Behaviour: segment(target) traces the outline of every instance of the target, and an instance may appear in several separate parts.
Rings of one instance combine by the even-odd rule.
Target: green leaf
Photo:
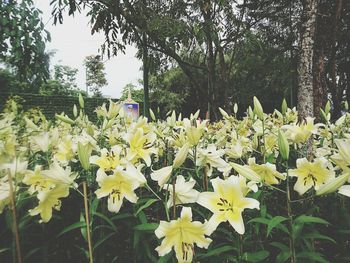
[[[289,247],[282,243],[278,242],[271,242],[270,245],[279,249],[283,252],[285,251],[289,251]]]
[[[299,253],[295,256],[297,256],[297,258],[307,258],[308,262],[313,261],[324,263],[329,263],[323,256],[322,254],[316,252],[312,252],[307,251]]]
[[[310,223],[327,224],[331,224],[329,222],[321,218],[317,217],[310,216],[306,215],[302,215],[298,217],[297,217],[294,221],[295,224]]]
[[[74,223],[64,228],[57,236],[58,237],[59,237],[66,233],[75,229],[82,228],[82,227],[86,227],[86,223],[84,222],[77,222],[75,223]]]
[[[260,262],[266,259],[269,255],[270,254],[269,251],[265,250],[261,250],[261,251],[251,253],[249,252],[245,252],[242,257],[243,257],[243,260],[250,262]]]
[[[277,256],[275,261],[277,262],[275,263],[283,263],[287,261],[290,257],[291,256],[290,251],[284,251],[280,253]]]
[[[146,203],[139,208],[135,214],[136,217],[139,213],[140,212],[144,209],[147,208],[156,202],[160,200],[158,199],[149,199]]]
[[[116,234],[115,233],[111,233],[109,234],[103,238],[97,241],[94,245],[93,250],[97,249],[98,247],[112,236]]]
[[[169,262],[169,261],[172,257],[173,256],[173,252],[169,253],[162,257],[161,256],[157,262],[158,263],[165,263]]]
[[[151,232],[155,231],[155,229],[160,225],[156,223],[146,223],[144,224],[136,225],[134,228],[134,230],[141,231],[151,231]]]
[[[268,225],[270,221],[269,219],[260,217],[259,218],[255,218],[250,220],[247,222],[248,224],[253,223],[257,223],[264,224]]]
[[[319,233],[317,232],[313,232],[311,233],[307,233],[303,234],[303,238],[317,239],[326,240],[331,242],[335,244],[338,243],[335,240],[330,237],[327,236]]]
[[[212,249],[208,249],[208,251],[200,256],[198,256],[198,259],[202,259],[217,255],[227,252],[231,251],[236,250],[233,246],[229,245],[223,245],[225,246],[220,246]]]
[[[94,212],[94,215],[102,219],[108,224],[111,226],[114,231],[117,231],[117,227],[113,222],[113,221],[103,214],[98,212]]]
[[[274,228],[278,225],[287,220],[288,220],[288,218],[281,216],[277,216],[273,218],[269,221],[267,229],[267,236],[269,236],[269,235]]]

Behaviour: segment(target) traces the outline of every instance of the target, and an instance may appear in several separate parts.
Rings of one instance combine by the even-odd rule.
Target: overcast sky
[[[48,50],[55,50],[56,53],[51,62],[52,66],[56,64],[67,65],[79,70],[77,77],[77,83],[79,87],[85,90],[85,69],[83,65],[83,61],[86,56],[97,54],[100,47],[104,40],[104,36],[100,34],[91,35],[88,20],[83,14],[77,14],[73,17],[66,15],[62,24],[52,25],[50,0],[35,0],[35,4],[43,13],[42,17],[47,30],[51,33],[51,42],[47,44]],[[119,97],[122,89],[126,84],[131,83],[137,84],[137,80],[142,77],[142,72],[140,71],[141,61],[135,58],[136,48],[128,46],[125,55],[121,53],[117,56],[105,62],[108,85],[102,89],[102,94],[115,98]]]

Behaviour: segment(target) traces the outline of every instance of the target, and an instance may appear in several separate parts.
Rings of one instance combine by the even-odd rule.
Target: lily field
[[[134,121],[125,114],[121,104],[111,102],[96,109],[98,122],[90,122],[84,111],[84,100],[80,95],[70,117],[63,113],[57,114],[55,119],[49,120],[37,109],[24,111],[17,97],[8,100],[0,119],[0,262],[233,262],[350,262],[350,113],[344,113],[340,119],[331,121],[329,102],[321,111],[322,121],[316,124],[312,117],[299,122],[296,108],[290,109],[284,100],[281,107],[270,114],[266,114],[255,96],[243,119],[238,117],[236,103],[231,116],[221,109],[222,119],[216,122],[199,119],[199,111],[186,118],[175,112],[169,112],[165,120],[158,119],[155,113],[151,111],[151,119],[141,117]]]

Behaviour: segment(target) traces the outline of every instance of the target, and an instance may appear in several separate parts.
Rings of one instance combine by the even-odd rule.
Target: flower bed
[[[171,262],[175,259],[179,262],[309,262],[341,262],[348,258],[349,204],[346,196],[350,196],[350,130],[350,117],[347,113],[334,123],[330,122],[329,105],[321,112],[325,122],[315,124],[311,117],[299,123],[297,112],[283,103],[281,111],[265,114],[258,100],[254,97],[254,108],[248,108],[246,117],[240,119],[221,110],[224,119],[214,123],[198,120],[198,112],[185,119],[172,111],[164,121],[156,119],[152,111],[152,122],[143,117],[134,122],[124,115],[121,105],[111,102],[96,109],[98,123],[90,122],[84,112],[84,100],[80,97],[78,106],[74,107],[72,119],[62,114],[49,121],[38,111],[21,111],[15,100],[9,100],[0,119],[0,220],[1,225],[0,258],[18,257],[31,262],[40,262],[68,260],[98,262]]]

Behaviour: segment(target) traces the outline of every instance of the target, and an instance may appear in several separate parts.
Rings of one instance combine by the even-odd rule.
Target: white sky
[[[52,25],[53,19],[50,20],[51,16],[50,0],[35,0],[35,5],[43,12],[42,17],[45,27],[51,33],[51,42],[47,44],[47,50],[55,50],[56,54],[51,61],[51,66],[56,64],[67,65],[78,69],[77,80],[77,86],[85,91],[85,69],[83,65],[83,61],[86,56],[98,54],[99,49],[104,40],[104,36],[100,34],[91,35],[89,20],[84,14],[77,14],[73,17],[65,13],[63,24]],[[117,98],[121,95],[121,91],[124,86],[129,83],[138,84],[137,80],[142,78],[141,65],[141,61],[135,58],[136,48],[132,46],[128,46],[126,50],[125,55],[120,52],[117,57],[113,57],[109,60],[105,62],[106,73],[108,82],[108,85],[102,89],[102,93],[113,98]]]

